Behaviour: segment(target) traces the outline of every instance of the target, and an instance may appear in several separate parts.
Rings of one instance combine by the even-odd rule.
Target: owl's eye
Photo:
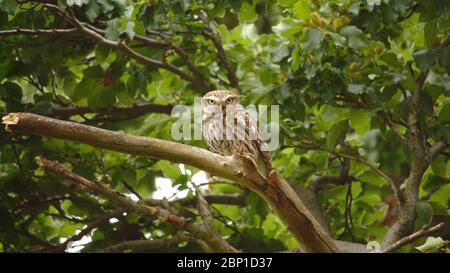
[[[211,105],[215,104],[215,101],[213,99],[209,99],[211,100],[208,100],[208,103]]]
[[[233,99],[232,98],[228,98],[227,100],[226,98],[226,103],[232,103],[233,101]]]

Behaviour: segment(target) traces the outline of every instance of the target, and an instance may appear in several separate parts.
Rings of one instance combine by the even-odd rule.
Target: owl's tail
[[[268,151],[260,151],[259,153],[259,157],[257,162],[258,168],[262,174],[266,177],[268,177],[268,174],[274,169],[272,163],[272,161],[270,155]]]

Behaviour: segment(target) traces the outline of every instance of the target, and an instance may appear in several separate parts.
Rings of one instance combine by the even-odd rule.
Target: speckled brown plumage
[[[229,156],[235,153],[249,154],[258,166],[259,171],[265,175],[272,169],[272,162],[265,141],[262,139],[256,123],[240,103],[240,99],[238,95],[229,90],[216,90],[206,93],[202,99],[202,124],[203,136],[210,151],[226,156]]]

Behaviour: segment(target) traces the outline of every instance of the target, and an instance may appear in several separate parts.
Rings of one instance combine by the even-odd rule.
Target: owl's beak
[[[221,103],[220,102],[220,107],[223,113],[225,111],[226,105],[227,104]]]

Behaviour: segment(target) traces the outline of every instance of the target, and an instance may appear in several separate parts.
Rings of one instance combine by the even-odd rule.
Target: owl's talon
[[[253,159],[251,155],[247,154],[242,154],[241,157],[244,161],[246,163],[252,167],[256,172],[256,173],[261,180],[267,180],[267,178],[259,172],[258,167],[256,163]]]

